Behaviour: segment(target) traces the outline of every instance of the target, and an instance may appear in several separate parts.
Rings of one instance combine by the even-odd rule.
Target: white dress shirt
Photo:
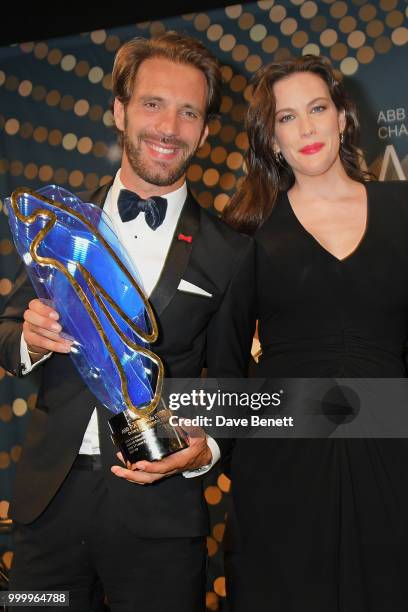
[[[111,220],[113,229],[121,243],[125,248],[136,268],[146,295],[150,296],[160,277],[187,194],[187,187],[185,181],[179,189],[162,196],[167,199],[167,207],[166,216],[162,224],[156,230],[152,230],[145,221],[145,216],[142,212],[133,220],[123,223],[120,217],[117,204],[120,190],[126,188],[121,181],[119,170],[107,195],[103,209]],[[79,454],[100,454],[97,414],[96,408],[92,414],[80,448]],[[32,365],[25,340],[22,335],[21,340],[21,361],[25,375],[51,355],[51,352]],[[212,453],[212,462],[208,467],[208,471],[220,459],[220,452],[217,443],[209,436],[207,441]],[[185,477],[193,477],[206,472],[203,468],[195,471],[182,472]]]

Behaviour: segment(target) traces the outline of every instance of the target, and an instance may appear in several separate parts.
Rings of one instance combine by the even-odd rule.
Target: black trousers
[[[205,612],[205,585],[206,543],[205,538],[138,538],[115,518],[115,500],[110,499],[101,472],[73,468],[56,496],[41,516],[30,525],[14,524],[14,557],[11,573],[10,590],[58,590],[70,592],[70,612],[98,612],[104,609],[104,596],[112,612]],[[31,612],[32,608],[20,608],[19,610]]]

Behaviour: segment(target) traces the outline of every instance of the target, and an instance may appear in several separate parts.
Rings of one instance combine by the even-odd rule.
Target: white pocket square
[[[182,279],[179,284],[178,286],[178,290],[203,296],[208,297],[212,297],[212,294],[193,284],[189,282]]]

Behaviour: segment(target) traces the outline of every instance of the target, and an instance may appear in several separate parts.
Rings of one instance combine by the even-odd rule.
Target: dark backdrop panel
[[[115,52],[122,43],[135,36],[152,36],[167,29],[184,31],[202,40],[221,59],[225,81],[221,119],[212,125],[210,138],[190,167],[188,178],[200,204],[221,211],[243,176],[243,157],[247,144],[243,123],[247,103],[251,94],[249,82],[253,73],[264,63],[306,53],[320,53],[329,57],[358,103],[363,131],[362,141],[367,166],[382,179],[408,177],[408,84],[405,73],[408,60],[407,3],[401,0],[384,0],[368,3],[362,0],[342,1],[265,0],[259,2],[238,4],[222,9],[73,36],[0,48],[0,297],[3,301],[10,291],[16,264],[2,200],[16,187],[25,186],[33,189],[55,182],[73,191],[93,188],[111,178],[117,169],[120,157],[109,108],[112,64]],[[32,378],[17,382],[0,369],[0,516],[7,514],[15,466],[18,461],[28,415],[35,402],[35,384]],[[224,608],[225,590],[220,551],[230,482],[225,476],[214,473],[207,479],[206,496],[212,510],[213,526],[208,545],[211,561],[208,589],[208,607],[213,610]],[[7,564],[11,558],[11,541],[4,535],[0,541],[0,554]]]

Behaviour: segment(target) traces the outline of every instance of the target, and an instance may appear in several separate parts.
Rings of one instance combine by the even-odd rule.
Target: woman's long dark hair
[[[277,199],[279,192],[287,190],[294,184],[294,175],[292,169],[281,156],[276,160],[273,145],[274,141],[276,102],[273,90],[274,84],[281,79],[296,73],[309,72],[316,74],[327,84],[331,98],[339,111],[344,110],[346,123],[340,148],[340,158],[347,175],[357,181],[363,182],[374,177],[360,168],[361,155],[358,149],[359,123],[354,103],[350,100],[342,83],[337,80],[329,61],[322,56],[306,55],[301,57],[278,63],[272,63],[260,69],[256,74],[252,82],[253,92],[247,115],[246,123],[249,145],[245,158],[247,169],[247,174],[240,188],[224,210],[223,217],[233,227],[242,232],[251,233],[268,217]]]

